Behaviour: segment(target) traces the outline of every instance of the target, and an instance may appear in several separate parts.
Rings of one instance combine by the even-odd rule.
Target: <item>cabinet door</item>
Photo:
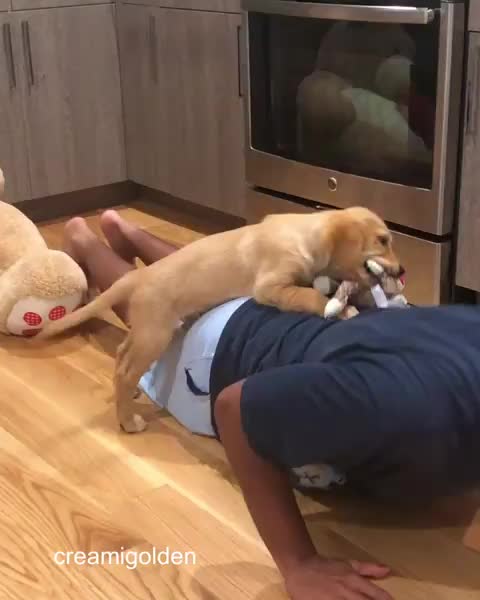
[[[127,5],[119,5],[118,10],[118,24],[123,97],[125,116],[125,129],[127,153],[127,168],[128,178],[137,183],[155,188],[158,182],[155,157],[156,147],[156,134],[153,125],[158,107],[156,102],[158,70],[157,66],[155,21],[150,9],[146,7]]]
[[[76,5],[99,4],[109,3],[105,0],[12,0],[12,4],[13,10],[24,10],[46,8],[72,6]]]
[[[20,15],[23,46],[24,72],[27,88],[24,98],[24,106],[31,184],[33,197],[40,197],[118,182],[126,179],[118,54],[113,4],[29,11]]]
[[[138,5],[147,4],[151,6],[180,9],[217,12],[230,13],[241,13],[242,9],[242,0],[147,0],[117,0],[119,1]],[[39,0],[14,0],[14,2],[30,2]],[[41,0],[44,1],[54,1],[52,0]]]
[[[156,34],[157,60],[154,66],[157,71],[156,107],[153,116],[156,139],[156,187],[174,196],[228,213],[243,216],[245,188],[243,107],[239,86],[239,50],[238,37],[241,20],[240,15],[192,11],[161,9],[153,9]]]
[[[468,27],[468,31],[480,31],[480,3],[476,0],[471,0],[469,8]]]
[[[28,199],[30,195],[30,185],[22,106],[23,81],[20,68],[21,50],[18,21],[12,15],[0,14],[0,21],[0,162],[0,166],[3,170],[6,182],[6,199],[11,202],[16,202]]]
[[[468,37],[468,64],[463,155],[460,195],[457,253],[456,284],[480,292],[480,269],[479,265],[480,249],[480,33],[470,33]]]

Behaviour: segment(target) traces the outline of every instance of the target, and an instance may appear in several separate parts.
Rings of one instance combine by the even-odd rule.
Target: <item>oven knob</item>
[[[333,192],[337,191],[337,188],[338,186],[336,178],[332,177],[329,177],[328,180],[328,186],[329,190]]]

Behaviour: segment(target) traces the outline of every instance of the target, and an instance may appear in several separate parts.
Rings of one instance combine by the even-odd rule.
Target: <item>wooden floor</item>
[[[254,528],[221,447],[215,441],[190,435],[165,414],[157,414],[148,432],[135,437],[118,433],[114,417],[111,377],[115,350],[123,331],[112,325],[95,324],[80,334],[40,351],[31,348],[26,341],[3,337],[0,341],[0,599],[100,599],[279,600],[285,597],[279,577]],[[480,554],[467,550],[461,541],[473,515],[466,502],[455,502],[430,511],[412,513],[406,508],[389,511],[355,501],[345,502],[326,497],[319,501],[304,497],[299,500],[320,550],[334,557],[373,558],[394,567],[395,575],[383,585],[399,600],[478,600],[480,596]],[[87,566],[54,564],[54,552],[97,552],[166,550],[196,553],[196,565],[170,566],[146,565],[133,569],[120,565]],[[200,220],[140,205],[122,211],[124,216],[168,240],[183,244],[217,229],[215,224],[208,226]],[[52,247],[60,244],[61,222],[41,228]]]

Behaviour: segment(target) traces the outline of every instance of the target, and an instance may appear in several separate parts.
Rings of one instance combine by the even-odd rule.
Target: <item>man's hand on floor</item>
[[[393,600],[391,595],[371,582],[370,579],[382,579],[388,576],[391,571],[386,567],[371,563],[364,563],[353,561],[351,563],[321,559],[318,555],[303,562],[290,572],[286,578],[286,584],[287,590],[292,600]]]

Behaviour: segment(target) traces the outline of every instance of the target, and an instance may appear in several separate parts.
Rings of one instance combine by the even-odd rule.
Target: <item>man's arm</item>
[[[215,417],[221,440],[240,485],[250,512],[260,534],[284,578],[292,600],[364,600],[368,598],[376,600],[391,600],[390,595],[368,581],[365,577],[382,578],[389,574],[389,569],[380,565],[356,562],[348,563],[327,560],[318,555],[296,502],[286,471],[259,456],[253,451],[243,430],[241,415],[241,398],[243,381],[226,388],[219,396],[215,406]]]

